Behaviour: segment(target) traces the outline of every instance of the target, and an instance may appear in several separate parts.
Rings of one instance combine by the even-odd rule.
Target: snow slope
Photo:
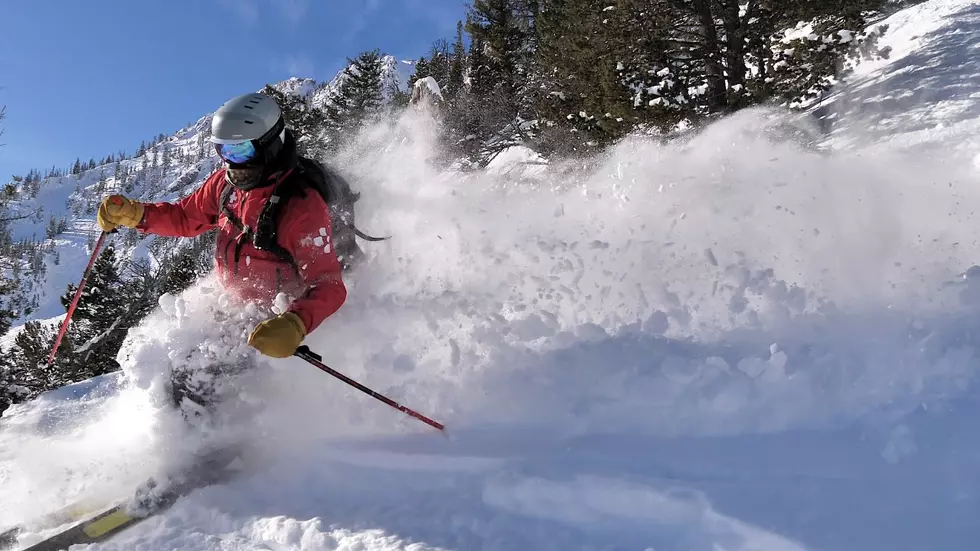
[[[980,106],[980,63],[976,59],[974,38],[980,25],[980,16],[974,2],[949,0],[945,2],[927,2],[902,11],[881,22],[889,26],[883,44],[891,47],[890,60],[858,64],[851,85],[840,89],[830,97],[841,122],[838,147],[876,143],[876,147],[893,152],[906,150],[919,156],[939,151],[947,158],[953,152],[973,158],[977,153]]]
[[[684,143],[660,146],[640,139],[617,146],[596,168],[540,163],[518,183],[506,164],[536,159],[526,151],[510,152],[485,174],[444,173],[430,163],[432,125],[415,111],[394,126],[371,129],[337,162],[359,178],[358,225],[370,232],[395,235],[389,243],[364,245],[369,261],[349,278],[350,301],[306,341],[329,365],[450,426],[449,439],[295,359],[264,362],[242,390],[262,403],[237,426],[253,445],[245,474],[232,483],[198,491],[164,514],[90,549],[456,549],[855,550],[973,550],[980,539],[980,447],[975,434],[980,308],[976,281],[958,277],[980,257],[976,236],[977,174],[962,128],[976,120],[936,105],[944,100],[916,88],[906,102],[887,101],[896,70],[929,71],[931,88],[968,95],[968,58],[942,70],[925,54],[954,53],[976,40],[980,5],[958,0],[933,0],[892,18],[893,60],[865,70],[855,89],[841,92],[832,151],[816,152],[773,137],[783,114],[752,109],[722,121]],[[19,406],[0,421],[0,526],[19,521],[81,495],[118,493],[173,459],[183,444],[152,400],[169,358],[207,351],[222,329],[211,321],[214,310],[244,319],[207,280],[155,312],[132,336],[122,356],[127,379],[104,378]],[[951,118],[922,141],[920,121],[903,116],[910,111]]]

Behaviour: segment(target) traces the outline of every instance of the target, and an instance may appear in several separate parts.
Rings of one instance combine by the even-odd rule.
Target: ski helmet
[[[221,158],[232,168],[256,167],[269,164],[278,154],[282,148],[285,138],[285,124],[281,109],[272,97],[258,92],[235,97],[223,104],[214,114],[211,125],[211,140]]]

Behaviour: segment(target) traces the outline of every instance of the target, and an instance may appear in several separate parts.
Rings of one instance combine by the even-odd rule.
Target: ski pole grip
[[[301,345],[303,346],[298,347],[294,353],[297,356],[303,358],[310,357],[318,361],[322,361],[322,357],[314,352],[306,345]]]

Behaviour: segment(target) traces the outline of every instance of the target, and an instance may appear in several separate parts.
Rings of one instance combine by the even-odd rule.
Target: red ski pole
[[[63,321],[51,352],[46,365],[50,367],[60,344],[69,324],[71,318],[79,300],[89,274],[97,257],[105,238],[110,232],[103,231],[96,243],[95,247],[80,283],[75,293],[71,304]]]
[[[445,431],[445,426],[380,394],[340,373],[321,362],[322,358],[313,352],[305,345],[298,348],[294,354],[329,374],[334,376],[377,399],[382,402],[441,431]]]

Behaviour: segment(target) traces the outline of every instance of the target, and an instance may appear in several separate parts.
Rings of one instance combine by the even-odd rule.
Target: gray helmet
[[[211,142],[216,143],[230,144],[250,140],[260,140],[282,123],[282,111],[273,98],[267,95],[255,93],[234,97],[221,106],[214,114],[211,127]]]
[[[286,133],[284,119],[280,108],[272,97],[257,92],[233,98],[220,107],[212,118],[211,140],[218,154],[227,164],[226,179],[233,185],[245,191],[265,184],[266,173],[275,170],[276,161],[286,142]]]

